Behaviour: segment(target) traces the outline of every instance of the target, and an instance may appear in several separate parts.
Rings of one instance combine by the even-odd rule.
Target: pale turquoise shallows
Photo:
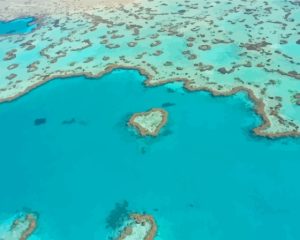
[[[1,149],[0,172],[0,220],[24,208],[39,212],[39,225],[34,239],[75,240],[106,240],[112,231],[105,228],[105,219],[116,203],[124,200],[128,200],[130,210],[154,214],[159,228],[157,240],[254,240],[300,240],[300,206],[299,174],[300,170],[300,140],[288,138],[279,140],[270,140],[253,136],[250,130],[260,123],[247,96],[241,93],[231,97],[215,97],[203,92],[187,93],[177,84],[146,89],[141,82],[145,79],[137,71],[119,70],[98,79],[86,79],[82,77],[54,80],[10,103],[0,104],[0,143]],[[142,138],[126,125],[131,114],[162,106],[169,112],[169,121],[158,138]]]

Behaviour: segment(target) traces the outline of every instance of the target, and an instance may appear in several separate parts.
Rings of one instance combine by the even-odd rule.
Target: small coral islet
[[[154,108],[146,112],[136,113],[131,117],[129,121],[129,125],[131,125],[135,127],[139,132],[142,136],[157,136],[159,133],[161,129],[167,122],[168,116],[168,111],[167,113],[164,109],[158,108]]]
[[[130,219],[121,232],[119,236],[116,240],[154,240],[157,233],[157,226],[153,216],[144,214],[140,214],[134,213],[136,214],[130,214]]]
[[[0,230],[0,239],[9,240],[27,240],[33,233],[36,230],[38,218],[37,218],[36,214],[32,213],[21,212],[12,218],[11,217],[12,221],[8,220],[7,224],[7,228],[3,230],[4,229]]]

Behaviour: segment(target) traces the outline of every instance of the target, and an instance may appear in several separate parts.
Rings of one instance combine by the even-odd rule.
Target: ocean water
[[[271,140],[254,136],[251,130],[262,122],[254,112],[253,105],[243,92],[230,97],[214,97],[205,92],[187,92],[177,83],[151,88],[143,87],[144,78],[138,71],[118,69],[98,79],[89,79],[78,77],[54,80],[9,103],[0,104],[0,149],[1,153],[0,168],[0,219],[4,219],[23,209],[29,209],[39,213],[38,229],[30,239],[80,240],[85,239],[108,239],[113,230],[106,228],[106,219],[117,202],[128,201],[130,211],[147,212],[155,217],[159,230],[156,240],[195,240],[199,239],[214,240],[254,240],[289,240],[300,239],[299,219],[300,213],[299,173],[300,169],[300,140],[291,138]],[[169,119],[160,136],[143,138],[126,124],[132,113],[148,110],[153,107],[164,107],[169,113]]]
[[[37,28],[38,24],[36,23],[36,19],[32,17],[23,17],[25,18],[20,18],[9,21],[0,21],[0,35],[13,34],[24,34],[32,32],[33,30]]]

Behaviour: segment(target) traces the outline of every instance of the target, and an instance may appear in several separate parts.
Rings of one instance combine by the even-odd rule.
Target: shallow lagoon
[[[39,228],[35,235],[39,239],[107,239],[112,231],[105,228],[105,219],[116,203],[127,199],[131,211],[145,211],[155,216],[159,226],[158,240],[185,239],[245,239],[300,239],[300,231],[298,226],[300,213],[299,200],[300,140],[294,139],[270,140],[253,136],[250,130],[261,122],[253,111],[253,106],[243,93],[230,97],[214,97],[204,92],[186,93],[178,83],[154,88],[145,88],[142,83],[144,79],[136,70],[117,70],[99,79],[85,79],[81,77],[55,80],[10,103],[0,104],[1,187],[0,220],[10,216],[17,211],[28,208],[39,213]],[[142,138],[126,125],[132,113],[163,106],[169,113],[169,122],[158,138]],[[45,124],[35,125],[35,120],[41,118],[46,120]]]
[[[36,19],[32,17],[27,17],[23,18],[20,18],[9,21],[0,21],[0,35],[13,34],[25,34],[30,32],[34,30],[37,26]]]

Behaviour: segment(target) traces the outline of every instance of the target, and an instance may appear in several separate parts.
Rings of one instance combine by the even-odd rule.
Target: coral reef
[[[157,232],[157,226],[154,219],[151,215],[139,214],[131,214],[130,216],[131,222],[130,220],[117,238],[117,240],[154,240],[155,237]]]
[[[300,136],[300,105],[293,97],[300,92],[299,80],[300,50],[298,29],[300,24],[298,2],[281,0],[260,1],[256,0],[251,1],[239,0],[219,1],[197,0],[183,1],[136,0],[100,1],[90,0],[86,1],[52,0],[45,6],[36,0],[31,0],[29,4],[25,4],[25,0],[2,1],[3,5],[0,10],[1,17],[6,20],[26,15],[32,15],[37,18],[38,27],[28,34],[0,36],[0,66],[1,70],[0,87],[0,102],[9,101],[54,78],[83,75],[94,78],[119,67],[139,69],[147,77],[146,86],[156,86],[175,81],[183,81],[186,88],[191,91],[208,91],[217,96],[225,96],[234,94],[239,91],[245,91],[256,104],[256,111],[264,122],[253,131],[258,135],[271,137],[292,136]]]
[[[157,136],[159,133],[161,128],[166,124],[168,116],[168,113],[164,110],[160,108],[154,108],[146,112],[137,113],[132,116],[129,121],[129,125],[136,127],[136,128],[142,136]]]

